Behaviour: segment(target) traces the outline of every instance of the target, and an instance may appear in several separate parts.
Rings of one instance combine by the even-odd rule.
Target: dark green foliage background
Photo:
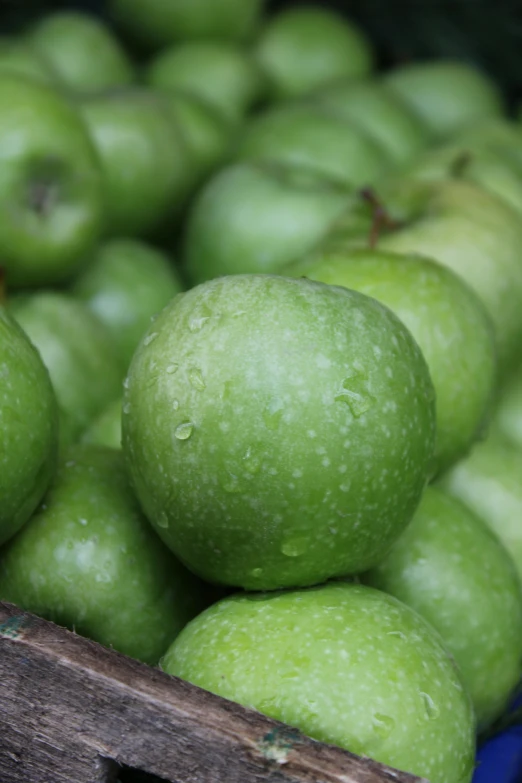
[[[522,98],[522,0],[316,0],[319,4],[337,9],[358,22],[373,39],[378,49],[381,66],[436,56],[455,57],[473,62],[489,72],[503,87],[510,105],[515,107]],[[0,0],[0,29],[3,33],[22,26],[35,16],[52,8],[75,7],[103,13],[104,0]],[[268,5],[273,8],[298,4],[290,0],[272,0]]]

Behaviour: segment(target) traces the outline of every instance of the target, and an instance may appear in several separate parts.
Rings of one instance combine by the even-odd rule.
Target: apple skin
[[[382,147],[397,166],[401,166],[413,159],[428,146],[431,140],[430,133],[422,121],[399,96],[395,95],[383,82],[376,79],[367,78],[341,81],[325,87],[311,96],[313,100],[360,129]]]
[[[296,103],[274,107],[253,118],[246,126],[238,142],[237,155],[238,160],[263,160],[298,166],[320,174],[342,185],[355,188],[370,185],[391,169],[390,158],[379,144],[356,127],[326,108]]]
[[[453,662],[435,631],[415,612],[391,596],[362,585],[340,583],[270,594],[234,595],[215,604],[189,623],[169,648],[160,664],[164,671],[293,726],[309,736],[429,779],[431,783],[467,783],[471,779],[474,763],[474,718],[470,702]]]
[[[184,240],[183,263],[186,275],[193,284],[227,274],[273,272],[283,264],[301,256],[322,240],[335,220],[339,218],[350,202],[350,193],[348,189],[311,172],[304,171],[297,167],[276,165],[271,163],[246,162],[229,166],[220,171],[205,185],[196,198],[188,217]]]
[[[238,275],[216,279],[180,295],[162,311],[137,349],[124,385],[123,446],[134,487],[146,514],[162,539],[190,569],[210,582],[253,589],[311,585],[332,577],[363,571],[379,561],[410,520],[428,477],[435,438],[434,390],[423,355],[404,325],[386,308],[363,294],[310,281],[267,275]]]
[[[442,489],[465,504],[469,509],[482,519],[500,540],[513,559],[520,579],[522,580],[522,527],[520,523],[522,516],[522,485],[520,479],[522,472],[522,454],[519,449],[508,442],[493,430],[484,441],[476,445],[470,455],[455,466],[437,482]]]
[[[60,85],[59,77],[48,60],[27,41],[13,36],[0,36],[0,73],[5,72],[20,76],[48,85]]]
[[[435,60],[426,62],[403,65],[397,67],[388,72],[384,79],[385,83],[415,110],[432,132],[435,139],[446,139],[466,128],[491,118],[500,117],[504,111],[503,101],[499,88],[486,74],[466,63],[450,60]]]
[[[12,287],[26,287],[58,284],[69,279],[81,265],[85,255],[96,243],[102,230],[102,182],[99,162],[81,118],[67,99],[45,86],[27,78],[0,72],[0,210],[4,218],[0,223],[0,254],[8,285]]]
[[[183,287],[180,277],[172,261],[165,253],[139,240],[127,239],[112,239],[99,246],[82,275],[78,277],[72,288],[72,292],[77,298],[86,303],[89,308],[107,328],[118,350],[122,365],[127,367],[141,338],[149,326],[151,320]]]
[[[492,425],[492,430],[498,432],[503,437],[515,446],[522,451],[522,365],[519,365],[504,385],[500,392],[493,416]]]
[[[282,99],[300,97],[342,78],[358,78],[366,75],[373,69],[374,55],[371,43],[357,26],[334,12],[318,7],[300,7],[286,10],[272,16],[261,31],[256,47],[257,58],[270,81],[273,99]]]
[[[446,495],[438,488],[428,487],[410,524],[383,561],[362,578],[365,583],[391,594],[416,611],[439,632],[448,650],[454,657],[474,706],[479,731],[484,730],[507,709],[509,701],[520,678],[520,662],[522,658],[522,588],[513,561],[504,547],[483,522],[456,499]]]
[[[130,61],[120,43],[104,24],[92,15],[76,11],[63,11],[46,15],[33,26],[27,35],[27,39],[51,64],[63,83],[71,90],[82,92],[94,92],[129,84],[134,80],[134,72]]]
[[[438,473],[446,469],[468,452],[472,444],[482,432],[490,416],[497,380],[496,352],[492,325],[481,303],[473,292],[450,270],[427,258],[366,249],[328,254],[318,251],[283,268],[282,273],[294,277],[303,277],[352,289],[372,297],[388,307],[402,320],[419,345],[427,362],[436,392],[437,436],[434,471]]]
[[[114,20],[136,40],[146,46],[155,48],[179,41],[199,39],[244,41],[251,38],[259,22],[263,6],[263,0],[150,0],[145,4],[140,0],[108,0],[107,7]]]
[[[0,545],[8,540],[27,522],[47,489],[55,470],[58,442],[58,410],[55,396],[48,373],[36,349],[19,326],[0,304],[0,430],[2,434],[0,441]]]
[[[107,404],[121,395],[124,367],[120,361],[109,331],[83,304],[65,293],[41,291],[11,300],[10,308],[13,315],[37,348],[49,372],[60,410],[60,433],[62,445],[75,441]]]
[[[79,103],[79,109],[85,121],[101,160],[107,217],[107,233],[113,236],[145,237],[155,233],[165,222],[177,217],[185,198],[192,175],[187,164],[187,152],[181,133],[161,96],[145,88],[129,87],[87,97]]]
[[[121,449],[121,439],[122,398],[118,398],[109,404],[96,419],[95,418],[82,436],[81,443],[93,444],[115,449]]]
[[[154,89],[178,91],[194,95],[205,101],[232,123],[239,123],[251,107],[262,97],[265,85],[263,76],[257,64],[250,54],[239,46],[229,42],[204,41],[200,42],[188,42],[170,47],[160,52],[147,67],[145,74],[145,82]]]
[[[495,330],[500,375],[504,378],[517,360],[522,334],[522,266],[520,262],[520,248],[522,244],[522,225],[519,214],[502,200],[472,183],[458,180],[434,182],[405,178],[396,178],[381,184],[377,191],[377,198],[390,220],[376,232],[373,243],[376,249],[404,254],[413,253],[427,256],[450,268],[472,288],[487,310]],[[337,250],[349,247],[368,247],[371,243],[376,216],[375,204],[364,195],[356,195],[343,217],[338,220],[322,243],[326,251]]]
[[[127,482],[121,452],[96,446],[75,446],[63,457],[53,484],[38,511],[21,531],[2,551],[0,557],[0,597],[34,613],[75,630],[79,633],[152,665],[156,665],[168,646],[188,620],[204,607],[202,589],[197,579],[185,570],[159,540],[142,514]]]

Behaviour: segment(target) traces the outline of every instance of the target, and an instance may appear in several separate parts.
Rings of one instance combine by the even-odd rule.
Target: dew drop
[[[144,346],[148,346],[149,345],[157,338],[158,334],[157,332],[154,332],[144,338],[143,342]]]
[[[334,398],[336,402],[342,402],[348,405],[353,416],[358,418],[369,410],[375,402],[375,398],[367,391],[367,377],[362,373],[356,371],[343,380],[341,388],[337,393]]]
[[[83,525],[81,526],[86,526],[88,524],[88,520],[84,518],[80,518],[78,521],[79,521],[79,524]]]
[[[201,372],[198,368],[193,368],[189,370],[188,376],[191,386],[195,389],[199,391],[203,391],[206,387],[206,385]]]
[[[123,413],[125,414],[129,414],[131,410],[131,404],[129,403],[125,403],[123,407]]]
[[[169,522],[167,514],[163,512],[158,516],[157,523],[158,527],[162,528],[163,529],[167,529],[169,526]]]
[[[404,641],[406,641],[407,638],[405,634],[401,631],[396,630],[398,631],[393,631],[387,632],[388,637],[389,636],[396,637]]]
[[[395,727],[395,720],[391,717],[381,713],[376,713],[373,717],[373,727],[376,734],[380,737],[384,739],[388,738]]]
[[[166,368],[166,373],[170,375],[172,375],[176,373],[179,369],[179,364],[175,363],[171,363],[173,364],[169,364]]]
[[[172,402],[172,407],[174,411],[177,411],[179,408],[179,402],[177,399],[173,399]]]
[[[261,461],[259,457],[254,453],[249,446],[243,458],[243,465],[245,469],[248,473],[253,475],[259,472],[261,465]]]
[[[289,557],[296,557],[305,553],[308,547],[309,542],[307,537],[294,537],[296,538],[289,539],[281,545],[281,553]]]
[[[256,568],[255,568],[250,572],[250,576],[253,578],[257,579],[261,577],[263,573],[263,569],[258,567]]]
[[[189,328],[190,332],[195,333],[199,332],[205,325],[210,319],[210,316],[195,316],[190,319],[189,324]]]
[[[430,695],[424,692],[420,692],[420,695],[424,703],[424,707],[426,716],[430,721],[439,717],[440,711],[438,707]]]
[[[124,381],[123,384],[124,389],[127,390],[129,389],[130,385],[130,378],[127,376]]]
[[[175,436],[178,440],[183,441],[188,440],[191,436],[194,430],[194,426],[192,422],[183,422],[177,427],[174,433]]]

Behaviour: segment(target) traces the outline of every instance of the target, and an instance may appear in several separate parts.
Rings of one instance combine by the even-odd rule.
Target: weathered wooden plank
[[[110,650],[8,604],[0,603],[0,782],[5,783],[113,783],[120,763],[160,776],[171,783],[364,783],[419,783],[419,779],[308,738],[289,727]]]

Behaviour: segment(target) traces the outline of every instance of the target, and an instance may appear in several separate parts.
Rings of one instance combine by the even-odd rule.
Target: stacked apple
[[[317,5],[268,15],[260,0],[110,0],[107,10],[123,40],[100,21],[75,13],[55,13],[0,46],[0,259],[4,292],[0,317],[0,597],[196,684],[296,726],[309,735],[441,783],[466,783],[473,774],[476,735],[505,713],[522,671],[522,129],[506,117],[498,88],[484,75],[458,62],[426,62],[377,74],[372,45],[356,26]],[[134,63],[122,40],[141,53]]]

